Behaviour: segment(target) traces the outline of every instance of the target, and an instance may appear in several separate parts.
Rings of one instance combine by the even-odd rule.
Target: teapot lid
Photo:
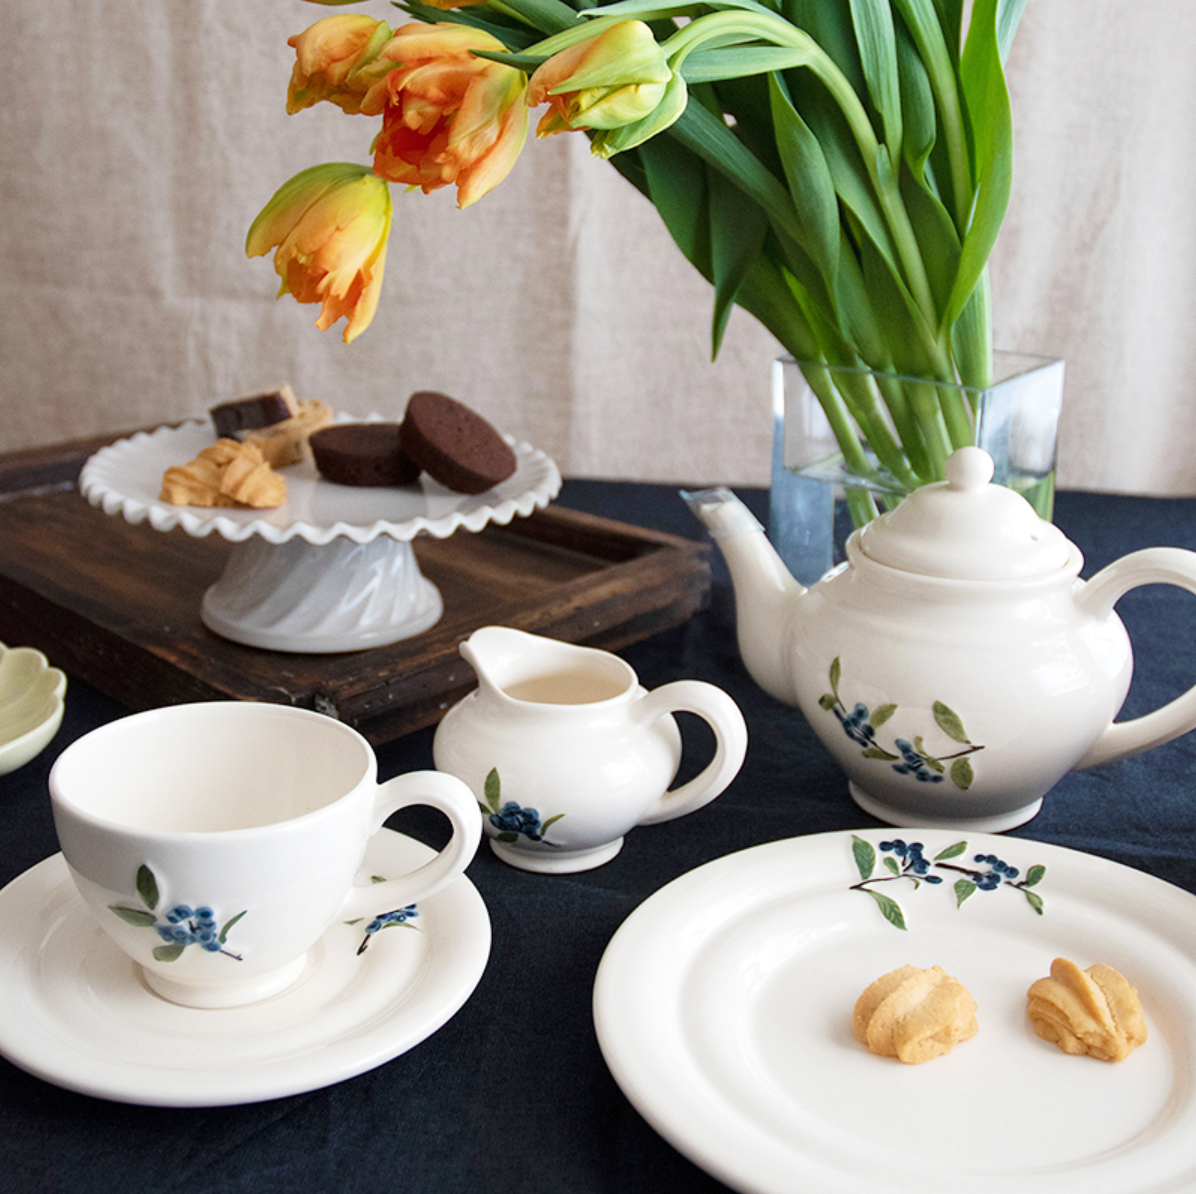
[[[1023,496],[1002,485],[990,483],[994,470],[992,458],[979,447],[962,447],[945,462],[945,481],[914,489],[894,510],[873,520],[860,531],[860,549],[869,559],[899,570],[934,577],[973,580],[996,580],[1040,576],[1065,567],[1071,555],[1071,544],[1056,526],[1040,518]]]

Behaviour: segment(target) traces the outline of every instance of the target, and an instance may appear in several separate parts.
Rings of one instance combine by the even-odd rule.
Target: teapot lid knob
[[[931,577],[974,580],[999,580],[1043,575],[1067,566],[1074,548],[1058,528],[1040,518],[1024,496],[1001,484],[993,484],[994,461],[984,449],[967,445],[956,450],[944,463],[945,481],[925,485],[909,493],[895,509],[873,520],[859,532],[859,548],[867,558],[905,572]]]
[[[980,490],[991,481],[994,474],[994,463],[991,456],[979,447],[964,447],[955,451],[945,462],[944,471],[947,484],[953,490]]]

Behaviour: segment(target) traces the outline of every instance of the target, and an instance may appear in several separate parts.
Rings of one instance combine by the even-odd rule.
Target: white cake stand
[[[158,532],[180,528],[196,538],[215,533],[234,544],[221,578],[202,596],[201,619],[216,634],[249,646],[287,652],[332,653],[385,645],[423,632],[437,622],[444,608],[438,589],[421,574],[410,540],[421,533],[443,539],[461,528],[474,533],[490,523],[505,524],[545,506],[558,494],[562,478],[554,462],[539,450],[507,438],[517,457],[517,470],[508,480],[478,496],[450,492],[423,474],[418,485],[392,488],[347,487],[324,481],[310,461],[281,470],[287,482],[286,504],[272,510],[183,508],[158,500],[162,476],[167,467],[187,463],[215,439],[209,421],[193,421],[124,438],[90,456],[80,475],[80,490],[90,503],[135,525],[145,522]]]

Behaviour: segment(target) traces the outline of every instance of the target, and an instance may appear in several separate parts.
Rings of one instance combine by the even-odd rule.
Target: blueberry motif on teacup
[[[903,738],[894,739],[896,754],[880,745],[876,735],[877,729],[891,718],[898,708],[896,703],[882,704],[872,711],[860,701],[849,711],[840,694],[839,687],[841,672],[840,658],[835,657],[829,668],[830,691],[819,698],[820,707],[833,713],[848,737],[862,747],[862,757],[890,762],[894,772],[912,777],[919,782],[942,783],[946,774],[956,787],[966,791],[974,780],[974,771],[969,756],[983,750],[983,746],[972,743],[958,714],[941,701],[935,701],[931,709],[939,731],[964,748],[950,753],[931,753],[922,734],[914,736],[913,741]]]
[[[1033,890],[1045,877],[1046,867],[1039,864],[1032,865],[1024,872],[991,853],[975,853],[967,860],[968,844],[966,840],[957,841],[940,850],[929,859],[925,857],[925,846],[920,842],[907,842],[898,838],[879,842],[876,846],[856,835],[852,835],[852,852],[861,879],[848,889],[862,891],[872,897],[885,919],[899,929],[907,929],[903,908],[890,896],[875,889],[876,885],[901,880],[911,881],[916,891],[924,884],[940,886],[945,877],[937,872],[947,872],[958,876],[951,885],[957,908],[978,891],[989,892],[1005,887],[1020,891],[1037,915],[1043,915],[1045,906],[1042,896]],[[876,873],[879,860],[882,871]]]
[[[222,955],[241,962],[242,956],[225,948],[230,930],[246,913],[246,909],[232,916],[220,928],[214,910],[204,905],[175,904],[164,914],[165,923],[159,922],[157,912],[161,897],[157,881],[151,869],[143,864],[138,869],[135,881],[136,892],[146,907],[138,908],[121,905],[109,905],[110,910],[130,925],[155,929],[163,943],[152,950],[153,957],[160,962],[175,962],[189,945],[198,945],[203,951]]]
[[[566,815],[559,813],[542,820],[538,809],[522,806],[512,800],[503,801],[501,795],[501,782],[497,768],[492,768],[487,775],[484,785],[485,802],[478,802],[489,823],[497,832],[494,836],[500,841],[506,843],[516,842],[521,835],[530,841],[548,846],[558,845],[545,839],[546,832],[554,824]]]

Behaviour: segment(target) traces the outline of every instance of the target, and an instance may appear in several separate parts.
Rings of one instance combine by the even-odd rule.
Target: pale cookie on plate
[[[870,985],[859,998],[852,1013],[855,1037],[876,1055],[895,1057],[906,1064],[918,1064],[946,1054],[958,1044],[977,1034],[976,1004],[966,987],[937,966],[927,969],[906,965],[883,976]]]
[[[1104,964],[1094,964],[1085,971],[1069,959],[1057,958],[1051,963],[1050,976],[1033,982],[1027,993],[1027,1012],[1036,1034],[1071,1055],[1088,1055],[1103,1061],[1122,1061],[1147,1040],[1147,1031],[1137,990],[1116,970]]]

